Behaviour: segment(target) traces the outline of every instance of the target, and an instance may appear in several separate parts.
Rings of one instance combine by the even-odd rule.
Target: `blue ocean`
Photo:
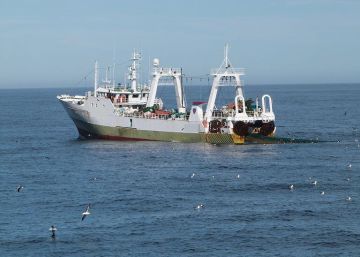
[[[325,84],[320,85],[289,85],[245,86],[246,97],[254,99],[264,93],[271,94],[276,117],[277,135],[283,137],[320,140],[325,142],[304,144],[230,145],[192,144],[160,142],[126,142],[78,139],[78,131],[55,96],[62,94],[83,94],[89,88],[35,89],[0,89],[0,256],[224,256],[360,256],[360,110],[359,106],[360,84]],[[185,88],[188,106],[195,100],[207,100],[210,90],[209,86],[189,86]],[[174,88],[165,86],[158,89],[166,106],[174,105]],[[220,94],[225,104],[233,100],[233,94],[223,90]],[[90,202],[90,213],[82,222],[82,214]],[[55,239],[51,237],[50,225],[57,227]],[[18,184],[24,187],[17,193]]]

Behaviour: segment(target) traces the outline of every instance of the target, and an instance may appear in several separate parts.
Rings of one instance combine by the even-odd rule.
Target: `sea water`
[[[55,96],[64,93],[83,94],[88,88],[62,89],[30,89],[0,90],[0,256],[275,256],[360,256],[360,110],[359,106],[360,85],[318,85],[246,86],[246,97],[254,99],[264,93],[271,94],[276,115],[277,136],[323,140],[328,142],[309,144],[249,145],[211,145],[202,143],[188,144],[168,142],[124,142],[93,140],[79,140],[77,130]],[[185,87],[188,106],[193,101],[206,101],[210,90],[208,86]],[[166,105],[173,107],[175,90],[171,87],[163,87],[158,90]],[[233,93],[224,90],[218,94],[224,99],[217,106],[233,101]],[[81,222],[81,215],[89,202],[91,214]],[[56,238],[51,238],[50,225],[57,227]],[[25,186],[19,193],[16,189],[18,185]],[[295,189],[288,190],[291,183]],[[201,204],[205,207],[197,208]]]

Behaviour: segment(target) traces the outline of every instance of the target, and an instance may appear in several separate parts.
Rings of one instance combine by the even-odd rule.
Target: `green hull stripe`
[[[91,124],[78,120],[73,120],[78,129],[85,131],[93,135],[106,138],[137,140],[163,141],[192,143],[201,142],[213,144],[234,144],[234,140],[230,134],[202,133],[189,133],[167,132],[151,131],[139,130],[131,128],[113,127]],[[245,137],[245,143],[266,144],[302,143],[315,143],[320,142],[316,140],[298,139],[267,137],[257,134],[253,134]]]

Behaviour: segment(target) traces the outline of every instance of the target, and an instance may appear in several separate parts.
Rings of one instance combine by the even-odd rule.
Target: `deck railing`
[[[180,115],[180,117],[175,117],[175,116],[170,114],[168,115],[158,115],[154,113],[145,113],[141,112],[127,113],[119,110],[115,110],[114,113],[119,116],[122,117],[140,118],[145,119],[151,119],[170,120],[186,120],[188,119],[188,115]]]
[[[229,67],[231,68],[221,68],[211,69],[211,75],[224,74],[228,73],[230,75],[234,73],[239,73],[237,74],[244,75],[245,73],[245,69],[243,68],[233,68]]]
[[[234,111],[236,110],[231,110],[226,113],[225,113],[221,111],[213,111],[212,113],[212,117],[215,118],[222,118],[235,117],[236,112]],[[250,117],[259,117],[260,115],[260,113],[255,111],[246,111],[246,114]]]
[[[153,72],[155,73],[166,74],[181,74],[181,69],[179,68],[154,68]]]

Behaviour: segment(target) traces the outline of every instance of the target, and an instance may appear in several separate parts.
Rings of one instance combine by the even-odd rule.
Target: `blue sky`
[[[98,59],[101,65],[112,64],[114,55],[117,62],[122,63],[128,59],[133,48],[141,49],[143,56],[143,73],[147,75],[149,58],[158,57],[164,66],[182,67],[187,74],[198,75],[208,74],[211,68],[218,66],[222,62],[223,46],[227,41],[230,45],[230,60],[234,66],[247,68],[245,81],[249,84],[325,83],[335,83],[339,82],[352,83],[360,82],[360,1],[354,0],[247,0],[209,1],[203,0],[161,1],[120,1],[64,0],[60,1],[26,0],[1,0],[0,5],[0,88],[29,87],[74,87],[93,67],[94,60]],[[122,78],[126,67],[122,66],[117,69],[117,79]]]

